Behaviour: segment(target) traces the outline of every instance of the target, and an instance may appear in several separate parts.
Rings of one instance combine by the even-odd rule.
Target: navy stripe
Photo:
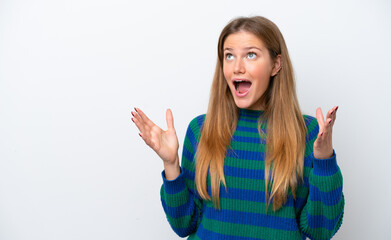
[[[198,144],[194,134],[191,128],[190,129],[190,125],[189,127],[186,134],[187,139],[189,140],[194,150],[195,148],[196,150],[197,144]]]
[[[246,160],[264,160],[265,156],[265,153],[259,152],[248,151],[240,150],[235,150],[233,151],[231,150],[226,152],[226,157],[236,158]]]
[[[240,136],[236,136],[234,135],[231,139],[231,141],[244,142],[253,143],[262,144],[266,144],[266,139],[261,139],[258,137],[250,137]]]
[[[191,216],[195,210],[195,205],[193,200],[192,199],[191,195],[190,194],[189,199],[191,201],[187,201],[186,204],[176,207],[169,207],[163,198],[161,201],[162,201],[162,205],[165,211],[170,217],[174,218],[178,218],[186,216]]]
[[[216,210],[213,208],[206,207],[203,217],[223,222],[233,223],[240,224],[277,229],[290,231],[294,231],[298,230],[297,221],[296,223],[296,218],[288,218],[280,217],[269,215],[247,212],[243,212],[230,210],[220,209],[222,210]]]
[[[185,146],[183,149],[182,155],[184,155],[181,157],[184,157],[191,162],[193,162],[193,160],[194,154],[189,151]]]
[[[237,126],[236,131],[249,132],[258,133],[258,129],[256,128],[251,127]]]
[[[183,167],[181,168],[183,171],[184,175],[186,178],[194,181],[195,177],[195,172],[193,171],[191,171]]]
[[[254,119],[252,119],[240,118],[241,123],[242,122],[245,122],[258,123],[258,118]]]
[[[196,235],[201,239],[215,239],[234,240],[263,240],[259,238],[255,238],[245,237],[235,236],[217,233],[212,231],[210,231],[203,227],[202,223],[201,223],[198,228],[197,233]]]
[[[220,193],[220,197],[222,198],[233,199],[249,201],[264,203],[265,201],[265,192],[263,191],[250,190],[244,189],[232,188],[228,187],[226,192],[225,187],[221,186]],[[287,206],[294,207],[294,202],[293,197],[292,195],[288,195],[286,204],[283,206]],[[299,198],[297,197],[295,201],[295,205],[300,205],[304,204],[307,200],[306,198]],[[209,185],[208,188],[208,193],[211,194],[211,189]]]
[[[316,187],[312,185],[309,185],[310,197],[311,201],[320,201],[324,204],[328,206],[332,206],[336,204],[341,200],[342,196],[342,187],[340,187],[336,189],[329,192],[323,192],[321,191]]]
[[[264,169],[244,169],[236,167],[233,167],[225,165],[224,168],[224,175],[226,176],[230,176],[248,179],[251,179],[264,180]]]
[[[201,114],[203,115],[200,115],[197,117],[196,118],[197,123],[200,129],[201,129],[205,120],[206,114]]]

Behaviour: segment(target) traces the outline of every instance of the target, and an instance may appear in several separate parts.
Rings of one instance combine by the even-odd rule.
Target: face
[[[261,40],[252,33],[241,31],[227,36],[223,47],[224,51],[223,70],[225,78],[230,89],[237,107],[253,110],[263,110],[260,99],[268,87],[271,77],[277,74],[280,69],[281,56],[279,54],[274,62],[271,59],[267,49]]]

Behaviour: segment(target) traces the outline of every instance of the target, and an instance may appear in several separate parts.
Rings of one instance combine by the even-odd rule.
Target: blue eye
[[[251,59],[255,59],[257,55],[255,54],[257,53],[251,52],[249,53],[248,54],[248,58]]]
[[[229,53],[227,53],[225,57],[227,60],[232,60],[233,59],[233,55]]]

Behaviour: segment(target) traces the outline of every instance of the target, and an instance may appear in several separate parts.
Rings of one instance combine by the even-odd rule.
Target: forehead
[[[225,50],[226,48],[235,49],[240,49],[245,48],[256,47],[261,49],[265,49],[265,46],[262,40],[252,33],[244,31],[240,31],[229,35],[226,37],[223,48]]]

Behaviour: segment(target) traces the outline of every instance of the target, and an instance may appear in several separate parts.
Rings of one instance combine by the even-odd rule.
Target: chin
[[[235,100],[235,103],[238,108],[247,109],[251,107],[251,104],[246,102],[240,101]]]

